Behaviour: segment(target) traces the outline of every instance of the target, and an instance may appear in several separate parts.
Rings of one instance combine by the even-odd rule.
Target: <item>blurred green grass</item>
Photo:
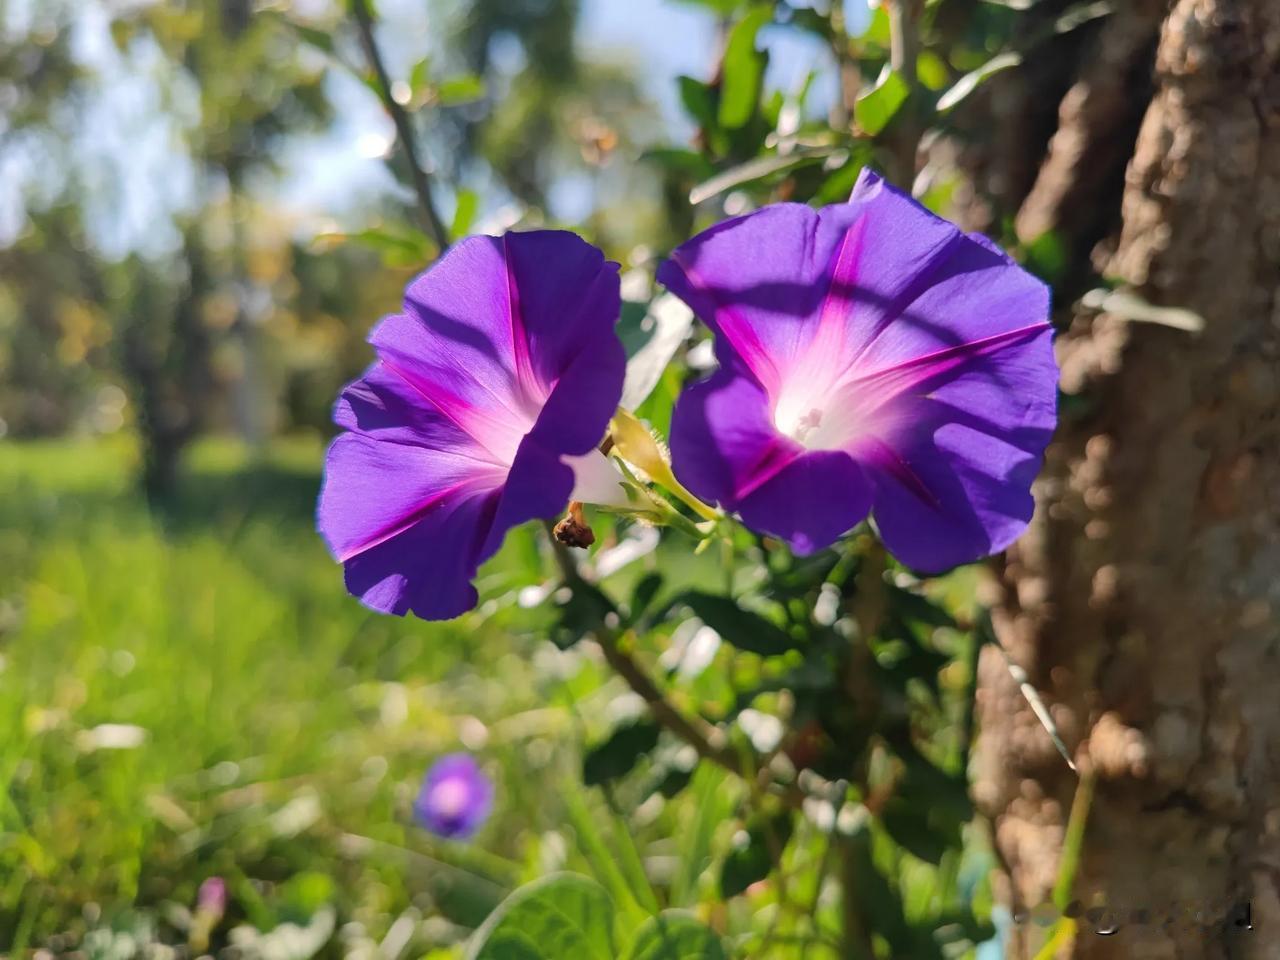
[[[0,903],[0,946],[19,947],[81,930],[101,909],[190,904],[203,877],[226,876],[235,909],[260,928],[307,915],[322,900],[376,935],[407,908],[475,924],[538,850],[538,838],[559,816],[547,801],[578,760],[562,755],[569,712],[544,708],[556,695],[529,665],[533,641],[508,636],[501,615],[437,624],[372,615],[348,596],[312,525],[321,451],[318,441],[284,443],[254,462],[232,443],[210,440],[192,451],[178,501],[162,518],[153,517],[131,487],[132,451],[127,443],[0,444]],[[479,846],[437,848],[408,823],[409,805],[424,768],[440,752],[465,746],[479,747],[499,783],[500,806]],[[491,590],[529,549],[519,538],[483,573]],[[581,681],[590,689],[599,679],[590,669]]]
[[[545,599],[554,572],[534,526],[515,531],[478,577],[482,601],[477,611],[447,625],[373,615],[348,595],[312,524],[322,450],[318,440],[283,441],[256,459],[235,443],[207,439],[190,452],[178,497],[164,514],[153,514],[133,489],[135,453],[127,441],[0,444],[0,954],[37,946],[124,957],[149,940],[180,944],[200,881],[215,875],[227,879],[231,905],[212,946],[224,948],[233,929],[256,938],[275,930],[318,930],[313,950],[332,957],[389,950],[383,939],[435,960],[460,957],[460,944],[512,886],[555,869],[579,870],[604,881],[615,901],[642,910],[648,873],[666,905],[704,910],[751,955],[763,938],[808,930],[774,922],[780,892],[765,887],[713,909],[718,863],[735,843],[740,787],[716,769],[699,769],[690,788],[669,802],[653,793],[661,771],[644,762],[610,794],[581,786],[582,750],[639,708],[588,645],[561,653],[547,640],[558,613]],[[473,844],[440,843],[411,825],[410,806],[423,772],[435,756],[456,749],[474,749],[497,782],[495,813]],[[604,582],[624,599],[645,574],[665,574],[660,594],[719,587],[734,563],[710,550],[697,558],[678,540],[617,569]],[[942,871],[905,857],[882,838],[883,869],[903,885],[910,920],[928,927],[954,898],[960,860],[952,857]],[[719,715],[762,678],[766,665],[723,644],[710,667],[693,677],[668,676],[682,696]],[[815,921],[832,927],[840,904],[809,884],[829,842],[809,824],[785,854]],[[642,639],[648,660],[671,648],[676,623],[666,619]],[[768,956],[824,958],[838,948],[797,943]],[[596,517],[601,551],[631,535]],[[244,951],[247,956],[299,955],[296,944]],[[115,953],[103,946],[104,930],[135,946]]]

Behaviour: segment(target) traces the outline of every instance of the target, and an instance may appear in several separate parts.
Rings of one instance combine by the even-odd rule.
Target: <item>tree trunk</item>
[[[1062,427],[1047,456],[1033,530],[1009,553],[994,619],[1001,642],[1041,692],[1069,749],[1098,779],[1073,895],[1087,908],[1106,905],[1125,926],[1112,936],[1097,935],[1086,920],[1067,955],[1090,958],[1280,958],[1280,442],[1280,2],[1276,0],[1175,0],[1159,30],[1154,89],[1125,175],[1119,235],[1092,251],[1098,266],[1148,303],[1192,310],[1204,320],[1201,332],[1078,308],[1058,346],[1066,399]],[[975,780],[976,798],[991,820],[1014,911],[1049,901],[1077,777],[1064,763],[1014,683],[999,651],[988,648],[980,666],[981,737]],[[1058,136],[1019,217],[1019,230],[1071,229],[1081,215],[1105,220],[1105,211],[1080,209],[1079,187],[1097,172],[1066,126],[1087,89],[1064,99]],[[1032,956],[1045,936],[1042,927],[1015,924],[1009,956]],[[1253,930],[1224,919],[1223,903],[1250,902]],[[1121,58],[1142,47],[1141,33],[1105,40]],[[1076,163],[1062,164],[1063,151],[1076,151]],[[1088,187],[1095,203],[1106,189]]]

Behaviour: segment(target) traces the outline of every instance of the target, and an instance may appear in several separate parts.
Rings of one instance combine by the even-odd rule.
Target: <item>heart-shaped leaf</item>
[[[465,957],[469,960],[615,960],[617,955],[612,936],[614,906],[606,890],[592,879],[578,874],[560,873],[547,876],[517,889],[504,900],[474,935]]]

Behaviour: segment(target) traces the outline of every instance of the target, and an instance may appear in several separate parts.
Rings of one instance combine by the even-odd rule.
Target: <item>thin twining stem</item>
[[[373,18],[366,0],[350,0],[350,6],[360,34],[361,42],[373,73],[379,95],[396,128],[398,139],[406,160],[418,206],[428,232],[441,252],[449,245],[449,233],[433,202],[428,174],[420,161],[411,123],[401,104],[394,99],[390,79],[373,34]]]
[[[637,660],[623,649],[617,632],[602,621],[594,625],[592,632],[610,666],[645,703],[656,722],[694,748],[699,756],[750,782],[758,776],[757,783],[791,807],[800,809],[809,797],[830,800],[842,791],[830,782],[807,770],[808,786],[773,782],[767,767],[757,771],[745,768],[742,757],[727,745],[721,731],[701,718],[688,716],[670,701]],[[548,534],[556,560],[567,586],[575,590],[588,587],[569,548],[557,540],[548,522]]]
[[[688,717],[672,704],[636,660],[620,646],[618,633],[603,623],[598,623],[592,632],[611,667],[646,704],[657,722],[693,747],[700,756],[736,773],[742,773],[739,757],[725,744],[721,732],[703,721]],[[567,585],[573,590],[585,587],[585,582],[568,547],[559,541],[553,532],[550,538],[557,562]]]

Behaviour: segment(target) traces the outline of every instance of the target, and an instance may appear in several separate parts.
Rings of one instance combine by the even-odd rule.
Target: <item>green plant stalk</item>
[[[672,476],[668,484],[669,491],[703,519],[715,522],[721,519],[721,515],[714,509],[699,499],[689,491]]]
[[[1067,906],[1072,893],[1079,866],[1088,817],[1094,793],[1095,776],[1091,767],[1085,767],[1074,795],[1065,835],[1062,856],[1056,881],[1052,894],[1052,902],[1061,914]],[[1053,960],[1060,948],[1070,942],[1075,936],[1077,924],[1074,918],[1060,916],[1051,929],[1049,937],[1035,956],[1035,960]]]
[[[593,871],[609,891],[627,922],[628,928],[634,928],[653,912],[642,907],[632,886],[617,865],[615,856],[601,836],[581,795],[581,788],[572,783],[565,791],[565,807],[583,853],[592,866]]]
[[[1062,918],[1055,925],[1049,938],[1036,954],[1034,960],[1055,960],[1060,948],[1071,942],[1076,930],[1076,923],[1074,919],[1068,918]]]
[[[1086,766],[1075,792],[1066,830],[1062,858],[1052,897],[1054,904],[1061,912],[1069,902],[1078,870],[1088,817],[1094,793],[1095,775],[1091,767]]]
[[[644,869],[643,861],[633,835],[626,825],[610,786],[606,783],[601,787],[611,812],[611,823],[615,847],[618,851],[621,869],[629,881],[632,893],[640,906],[650,915],[657,914],[660,908],[657,896]]]

